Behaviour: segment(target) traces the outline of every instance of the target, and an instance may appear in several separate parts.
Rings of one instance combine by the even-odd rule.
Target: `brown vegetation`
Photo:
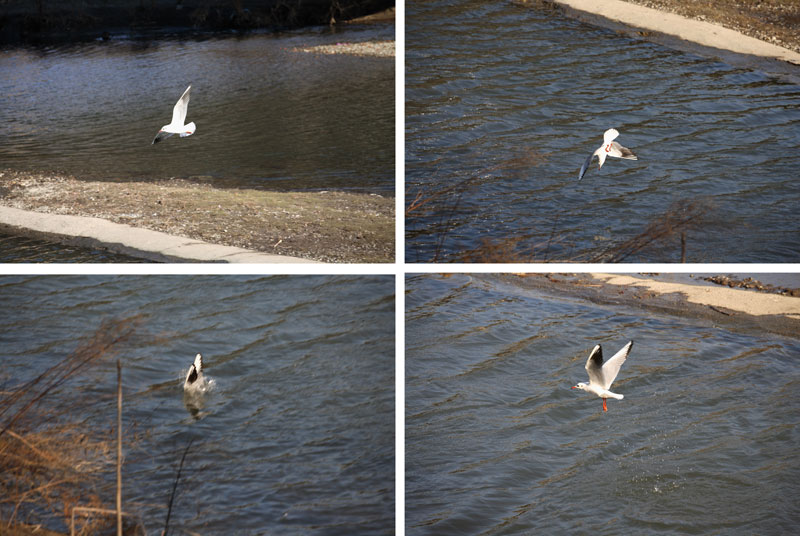
[[[653,218],[643,231],[631,238],[616,244],[590,259],[590,262],[605,263],[613,263],[622,262],[634,254],[639,253],[647,248],[660,250],[661,255],[666,252],[676,239],[680,241],[680,262],[686,262],[686,252],[687,236],[690,231],[698,231],[706,229],[715,224],[714,206],[709,198],[701,198],[683,199],[673,202],[665,212]]]
[[[114,460],[114,437],[94,432],[82,417],[97,400],[78,397],[66,397],[60,391],[65,384],[78,376],[93,371],[93,366],[112,357],[119,348],[135,337],[140,320],[137,316],[118,320],[107,320],[70,354],[31,380],[0,393],[0,532],[33,533],[36,527],[69,526],[73,510],[79,507],[88,510],[101,508],[105,504],[111,504],[113,492],[103,488],[103,476],[112,471]],[[90,516],[80,519],[77,534],[93,534],[110,524],[112,519],[106,516]],[[58,394],[58,404],[53,398]]]

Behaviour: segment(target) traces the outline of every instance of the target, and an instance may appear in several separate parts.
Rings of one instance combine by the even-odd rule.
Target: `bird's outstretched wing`
[[[597,344],[593,349],[586,363],[585,367],[591,383],[602,385],[603,383],[603,371],[602,373],[603,358],[601,345]]]
[[[167,132],[163,130],[162,130],[157,133],[151,144],[155,144],[174,135],[174,133]]]
[[[616,142],[612,142],[610,150],[608,152],[608,156],[616,157],[625,159],[638,160],[638,158],[632,151]]]
[[[578,180],[580,181],[583,177],[588,169],[594,156],[595,156],[596,152],[595,152],[591,154],[590,154],[586,159],[580,170]]]
[[[604,389],[609,389],[618,374],[621,366],[625,361],[633,345],[633,341],[631,341],[627,344],[613,356],[603,365],[601,374],[603,381],[601,384]]]
[[[184,124],[185,118],[187,114],[188,105],[190,97],[191,84],[185,91],[174,107],[171,125],[182,127]]]
[[[612,141],[619,136],[619,132],[616,129],[612,128],[607,130],[604,133],[604,145],[606,145]]]

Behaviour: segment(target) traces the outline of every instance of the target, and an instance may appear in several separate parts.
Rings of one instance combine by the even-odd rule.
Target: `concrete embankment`
[[[590,14],[638,28],[669,35],[704,46],[738,53],[777,59],[795,64],[800,66],[800,53],[743,34],[737,31],[706,21],[689,18],[679,15],[619,0],[555,0],[554,3],[568,8],[577,14],[581,12]]]
[[[115,252],[162,262],[176,262],[277,263],[307,263],[312,261],[295,257],[267,254],[236,247],[211,244],[201,241],[112,222],[99,218],[69,215],[47,214],[0,206],[0,228],[15,234],[31,236],[57,242],[101,248]]]

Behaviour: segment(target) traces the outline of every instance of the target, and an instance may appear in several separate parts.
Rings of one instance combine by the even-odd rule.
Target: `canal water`
[[[170,533],[219,535],[240,534],[295,534],[388,535],[394,532],[394,371],[394,276],[8,276],[0,278],[0,333],[0,384],[5,392],[37,376],[85,343],[106,320],[140,316],[139,337],[113,348],[122,362],[125,462],[123,472],[124,509],[143,520],[150,535],[160,534],[166,521],[167,507],[182,453],[191,440],[170,517]],[[68,415],[102,436],[115,428],[116,365],[106,360],[91,371],[73,378],[43,402],[45,408],[80,407]],[[183,380],[197,352],[202,353],[206,378],[212,387],[200,401],[184,399]],[[109,507],[113,505],[114,459],[111,455],[100,468],[108,478],[101,496]]]
[[[137,263],[150,262],[146,259],[111,252],[96,248],[69,246],[43,240],[0,233],[0,263],[91,263],[96,262],[109,263]]]
[[[676,49],[571,19],[555,11],[512,2],[434,1],[408,3],[406,22],[406,206],[417,205],[406,216],[407,262],[524,260],[675,262],[681,259],[681,230],[684,234],[687,262],[797,262],[800,257],[800,220],[795,217],[800,201],[796,170],[800,165],[800,85],[788,79]],[[638,162],[609,158],[599,172],[596,160],[581,182],[576,179],[583,160],[602,144],[605,129],[618,129],[618,142],[638,155]],[[621,248],[638,236],[633,248]]]
[[[175,177],[208,179],[230,186],[244,185],[280,189],[341,189],[393,194],[394,190],[395,59],[307,53],[298,48],[346,42],[394,39],[394,25],[381,23],[274,33],[177,35],[143,39],[120,35],[109,41],[42,47],[7,47],[0,54],[0,167],[31,171],[61,171],[85,179],[138,180]],[[184,140],[174,137],[154,146],[150,143],[160,128],[171,121],[173,106],[189,84],[193,87],[186,122],[195,121],[197,132]]]
[[[794,394],[800,386],[799,340],[729,325],[615,305],[601,305],[578,298],[523,288],[513,277],[455,275],[407,277],[406,302],[406,535],[646,534],[702,534],[719,533],[784,534],[793,531],[798,521],[796,502],[800,487],[797,445],[800,440],[800,403]],[[584,366],[593,346],[600,343],[607,359],[630,340],[635,343],[611,390],[625,397],[623,401],[610,399],[605,413],[600,398],[570,387],[588,379]]]

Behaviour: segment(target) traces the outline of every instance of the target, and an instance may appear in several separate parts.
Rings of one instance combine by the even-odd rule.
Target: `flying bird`
[[[195,386],[195,383],[202,385],[204,378],[202,370],[202,356],[198,353],[195,358],[194,362],[190,368],[187,374],[184,385],[184,390],[188,390]]]
[[[187,113],[188,104],[190,99],[191,84],[185,91],[173,108],[173,114],[171,123],[162,127],[153,140],[151,144],[155,144],[175,134],[179,134],[182,138],[192,135],[196,129],[195,123],[184,124]]]
[[[607,411],[606,398],[623,399],[623,395],[612,392],[608,390],[618,374],[620,368],[626,359],[633,345],[632,340],[619,351],[604,364],[603,359],[601,345],[596,345],[593,349],[586,363],[585,367],[590,380],[588,385],[581,382],[571,388],[574,389],[580,389],[595,394],[603,399],[603,411]]]
[[[619,132],[615,129],[611,128],[604,132],[604,141],[603,145],[594,151],[585,161],[580,170],[578,180],[581,180],[586,172],[594,156],[598,156],[599,164],[598,170],[602,167],[607,156],[633,160],[638,160],[638,157],[631,151],[613,140],[619,136]]]

